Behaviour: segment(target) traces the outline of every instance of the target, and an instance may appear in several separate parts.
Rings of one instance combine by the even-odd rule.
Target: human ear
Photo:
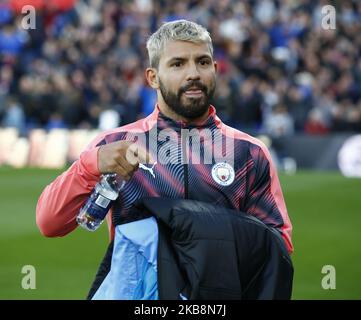
[[[147,68],[145,72],[145,74],[148,84],[154,89],[158,89],[159,87],[158,79],[157,74],[157,70],[154,68]]]

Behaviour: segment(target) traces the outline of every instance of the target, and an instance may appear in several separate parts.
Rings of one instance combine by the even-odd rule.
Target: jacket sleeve
[[[249,185],[247,195],[247,200],[244,208],[246,212],[253,215],[262,221],[267,225],[278,229],[281,233],[289,253],[293,253],[293,245],[291,240],[292,232],[292,225],[289,218],[277,172],[274,166],[268,149],[262,144],[251,148],[251,155],[254,161],[254,166],[249,178]]]
[[[99,147],[88,147],[80,156],[78,160],[74,162],[70,168],[58,177],[44,189],[38,200],[36,211],[36,222],[41,232],[44,236],[51,237],[63,236],[74,230],[77,226],[76,217],[79,210],[100,178],[100,173],[98,169],[98,162],[97,158]]]

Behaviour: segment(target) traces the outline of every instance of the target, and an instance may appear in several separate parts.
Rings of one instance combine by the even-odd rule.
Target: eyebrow
[[[174,63],[172,62],[180,61],[180,62],[188,60],[187,58],[179,56],[180,57],[174,57],[168,60],[167,64]],[[212,57],[210,55],[206,54],[202,54],[201,56],[196,57],[196,61],[199,61],[206,58],[212,60]]]

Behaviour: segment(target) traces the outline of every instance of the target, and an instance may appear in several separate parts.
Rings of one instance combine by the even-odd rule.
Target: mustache
[[[205,85],[200,82],[196,81],[198,82],[192,82],[184,86],[179,89],[179,94],[181,94],[192,88],[195,88],[200,90],[206,93],[207,93],[208,89]]]

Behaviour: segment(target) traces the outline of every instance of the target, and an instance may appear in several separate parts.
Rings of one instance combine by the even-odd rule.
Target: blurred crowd
[[[212,102],[222,120],[230,125],[250,133],[264,133],[276,138],[303,132],[318,134],[341,131],[361,131],[361,1],[355,0],[336,1],[320,0],[228,0],[158,1],[146,0],[124,1],[79,0],[71,10],[61,11],[53,9],[36,10],[36,29],[25,30],[20,26],[24,15],[12,11],[6,1],[0,2],[0,126],[16,126],[25,136],[31,128],[96,128],[105,129],[129,123],[148,114],[153,110],[157,94],[145,83],[144,70],[149,64],[145,44],[147,39],[163,22],[184,18],[200,23],[210,31],[219,67],[216,92]],[[322,28],[323,13],[321,8],[330,4],[334,5],[336,12],[336,29],[327,30]]]

